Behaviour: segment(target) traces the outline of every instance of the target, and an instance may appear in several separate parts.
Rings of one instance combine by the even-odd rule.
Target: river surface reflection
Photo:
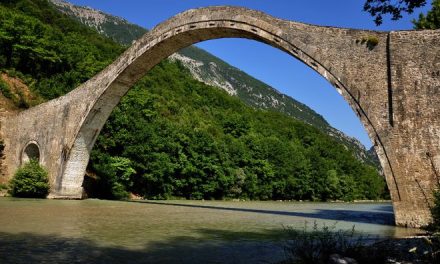
[[[336,225],[336,229],[350,229],[354,224],[356,230],[372,236],[391,237],[399,237],[417,234],[420,230],[393,227],[393,211],[390,203],[312,203],[290,202],[243,202],[221,201],[138,201],[128,202],[93,200],[70,201],[0,198],[0,263],[272,263],[283,258],[282,240],[283,227],[288,226],[299,228],[304,227],[306,220],[311,226],[315,220],[319,224]]]

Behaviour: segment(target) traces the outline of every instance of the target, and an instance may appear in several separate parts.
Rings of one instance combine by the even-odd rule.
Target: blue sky
[[[124,18],[133,23],[150,29],[159,23],[182,11],[193,8],[216,5],[225,5],[242,6],[263,11],[275,17],[319,25],[376,30],[399,30],[412,28],[411,20],[417,17],[420,12],[426,12],[430,7],[430,0],[428,5],[411,15],[404,15],[403,19],[396,21],[385,19],[383,25],[376,27],[371,17],[361,10],[365,0],[310,0],[304,1],[290,0],[151,0],[69,0],[74,4],[91,7]],[[294,58],[268,45],[249,40],[239,39],[219,39],[199,43],[198,46],[204,49],[288,95],[307,105],[323,116],[331,125],[349,135],[357,138],[367,147],[371,147],[371,142],[358,118],[344,100],[325,79]]]

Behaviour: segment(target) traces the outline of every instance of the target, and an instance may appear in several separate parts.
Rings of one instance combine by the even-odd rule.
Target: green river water
[[[315,220],[319,224],[336,225],[336,229],[350,229],[354,224],[356,230],[372,236],[389,237],[399,237],[417,234],[420,230],[393,227],[393,211],[390,203],[317,203],[295,202],[244,202],[222,201],[133,201],[129,202],[96,200],[43,200],[0,198],[0,263],[202,263],[273,263],[283,258],[283,227],[290,226],[296,228],[304,227],[306,220],[311,226]]]

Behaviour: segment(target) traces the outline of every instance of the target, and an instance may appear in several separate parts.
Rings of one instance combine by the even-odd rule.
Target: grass
[[[362,37],[361,40],[356,40],[356,43],[365,44],[369,50],[373,50],[379,43],[379,39],[375,36],[364,36],[366,37]]]
[[[401,263],[440,263],[440,233],[434,234],[428,237],[411,238],[403,239],[389,239],[381,240],[362,235],[355,232],[355,227],[349,230],[336,230],[336,224],[332,226],[318,226],[316,222],[311,227],[306,223],[303,229],[284,228],[288,238],[284,242],[285,259],[278,264],[322,264],[329,263],[330,259],[336,254],[341,258],[345,259],[350,258],[360,264]]]
[[[365,248],[366,239],[363,235],[356,234],[354,225],[351,230],[336,230],[336,224],[330,226],[324,225],[320,228],[315,221],[311,228],[306,221],[304,228],[299,230],[289,227],[285,228],[288,238],[285,243],[284,248],[286,260],[281,263],[285,264],[289,263],[312,264],[328,263],[331,255],[338,254],[341,256],[352,258],[359,255]]]

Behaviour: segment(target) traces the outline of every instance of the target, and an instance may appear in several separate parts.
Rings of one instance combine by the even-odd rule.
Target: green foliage
[[[0,191],[5,190],[9,189],[7,188],[9,187],[5,184],[1,184],[0,182]]]
[[[33,89],[47,99],[51,99],[66,93],[91,77],[115,59],[123,50],[121,46],[97,34],[91,30],[68,18],[54,9],[46,0],[20,0],[12,2],[7,2],[0,6],[0,44],[2,48],[0,55],[0,68],[13,69],[30,76],[35,80]]]
[[[4,82],[0,77],[0,91],[5,97],[9,99],[13,99],[13,95],[10,89],[10,88],[6,82]]]
[[[431,10],[427,12],[426,17],[424,14],[420,14],[418,20],[413,20],[414,28],[417,29],[440,29],[440,0],[433,0],[432,3],[432,8]]]
[[[372,50],[373,49],[378,45],[379,41],[379,39],[375,36],[370,36],[366,37],[363,37],[361,40],[361,44],[363,44],[365,43],[368,48],[368,49]]]
[[[32,106],[36,105],[42,102],[42,98],[38,97],[34,98],[27,98],[24,93],[20,90],[17,90],[13,92],[10,87],[4,80],[0,78],[0,92],[7,98],[11,100],[14,104],[16,106],[19,108],[28,108]],[[17,74],[17,72],[10,70],[9,71],[5,71],[9,76],[13,77],[15,75],[9,75],[9,72],[14,73],[12,74],[19,75],[18,78],[24,78],[21,80],[26,80],[26,77],[22,74]]]
[[[105,160],[101,160],[100,163],[96,164],[95,169],[99,176],[100,189],[98,192],[99,197],[110,199],[128,199],[129,194],[125,188],[132,187],[133,183],[131,177],[136,172],[131,166],[131,162],[128,158],[119,157],[103,156]]]
[[[379,39],[375,36],[365,36],[360,39],[357,39],[356,42],[358,44],[365,44],[366,46],[369,50],[373,50],[378,44],[379,43]]]
[[[427,263],[440,263],[440,235],[438,232],[424,239],[424,247],[420,248],[419,252],[416,253],[420,254],[421,252],[422,257],[426,262]]]
[[[440,263],[440,190],[433,190],[433,206],[430,208],[432,220],[426,228],[427,230],[431,232],[431,236],[424,239],[424,247],[414,253],[418,253],[418,251],[422,251],[425,259],[429,263]]]
[[[9,191],[11,195],[16,197],[37,198],[45,198],[49,191],[50,186],[48,182],[48,174],[46,170],[35,160],[31,160],[31,161],[18,169],[9,184]]]
[[[363,236],[357,235],[356,236],[354,227],[350,230],[335,230],[335,226],[328,226],[324,225],[320,228],[315,221],[315,223],[311,229],[305,223],[305,227],[301,230],[294,229],[289,227],[285,229],[287,233],[288,238],[284,245],[284,249],[286,256],[286,260],[281,263],[320,264],[329,263],[330,255],[337,254],[344,257],[349,257],[358,259],[365,247],[365,241]],[[370,262],[373,263],[380,263],[378,262]]]
[[[401,0],[397,1],[389,0],[366,0],[364,7],[364,11],[368,12],[372,17],[373,15],[376,25],[381,25],[383,21],[383,15],[391,15],[392,20],[397,20],[402,18],[402,13],[407,13],[411,14],[414,10],[423,6],[426,5],[427,0]]]
[[[279,199],[312,200],[334,200],[377,199],[383,197],[385,190],[385,182],[373,168],[358,161],[350,151],[317,129],[279,113],[258,110],[248,107],[238,99],[230,96],[225,92],[194,80],[181,64],[163,62],[157,66],[126,95],[115,109],[102,131],[92,152],[89,169],[101,176],[101,192],[110,198],[115,183],[126,191],[133,192],[150,199],[165,199],[171,197],[184,197],[188,199],[211,199],[236,198],[260,200]],[[123,157],[127,165],[117,173],[113,173],[112,164]]]
[[[435,232],[440,232],[440,192],[439,190],[435,190],[433,193],[433,205],[431,208],[431,212],[432,220],[428,227],[428,230]]]
[[[335,226],[328,226],[324,225],[320,228],[315,222],[312,228],[309,228],[306,223],[305,227],[301,230],[294,229],[289,227],[285,229],[286,235],[286,239],[284,243],[285,259],[278,263],[283,264],[298,263],[302,264],[339,263],[331,259],[337,254],[338,258],[350,258],[360,264],[383,263],[439,263],[440,257],[440,237],[437,235],[422,238],[402,239],[387,239],[382,241],[370,237],[366,237],[355,233],[354,227],[350,230],[336,230]],[[343,263],[353,263],[348,261]]]

